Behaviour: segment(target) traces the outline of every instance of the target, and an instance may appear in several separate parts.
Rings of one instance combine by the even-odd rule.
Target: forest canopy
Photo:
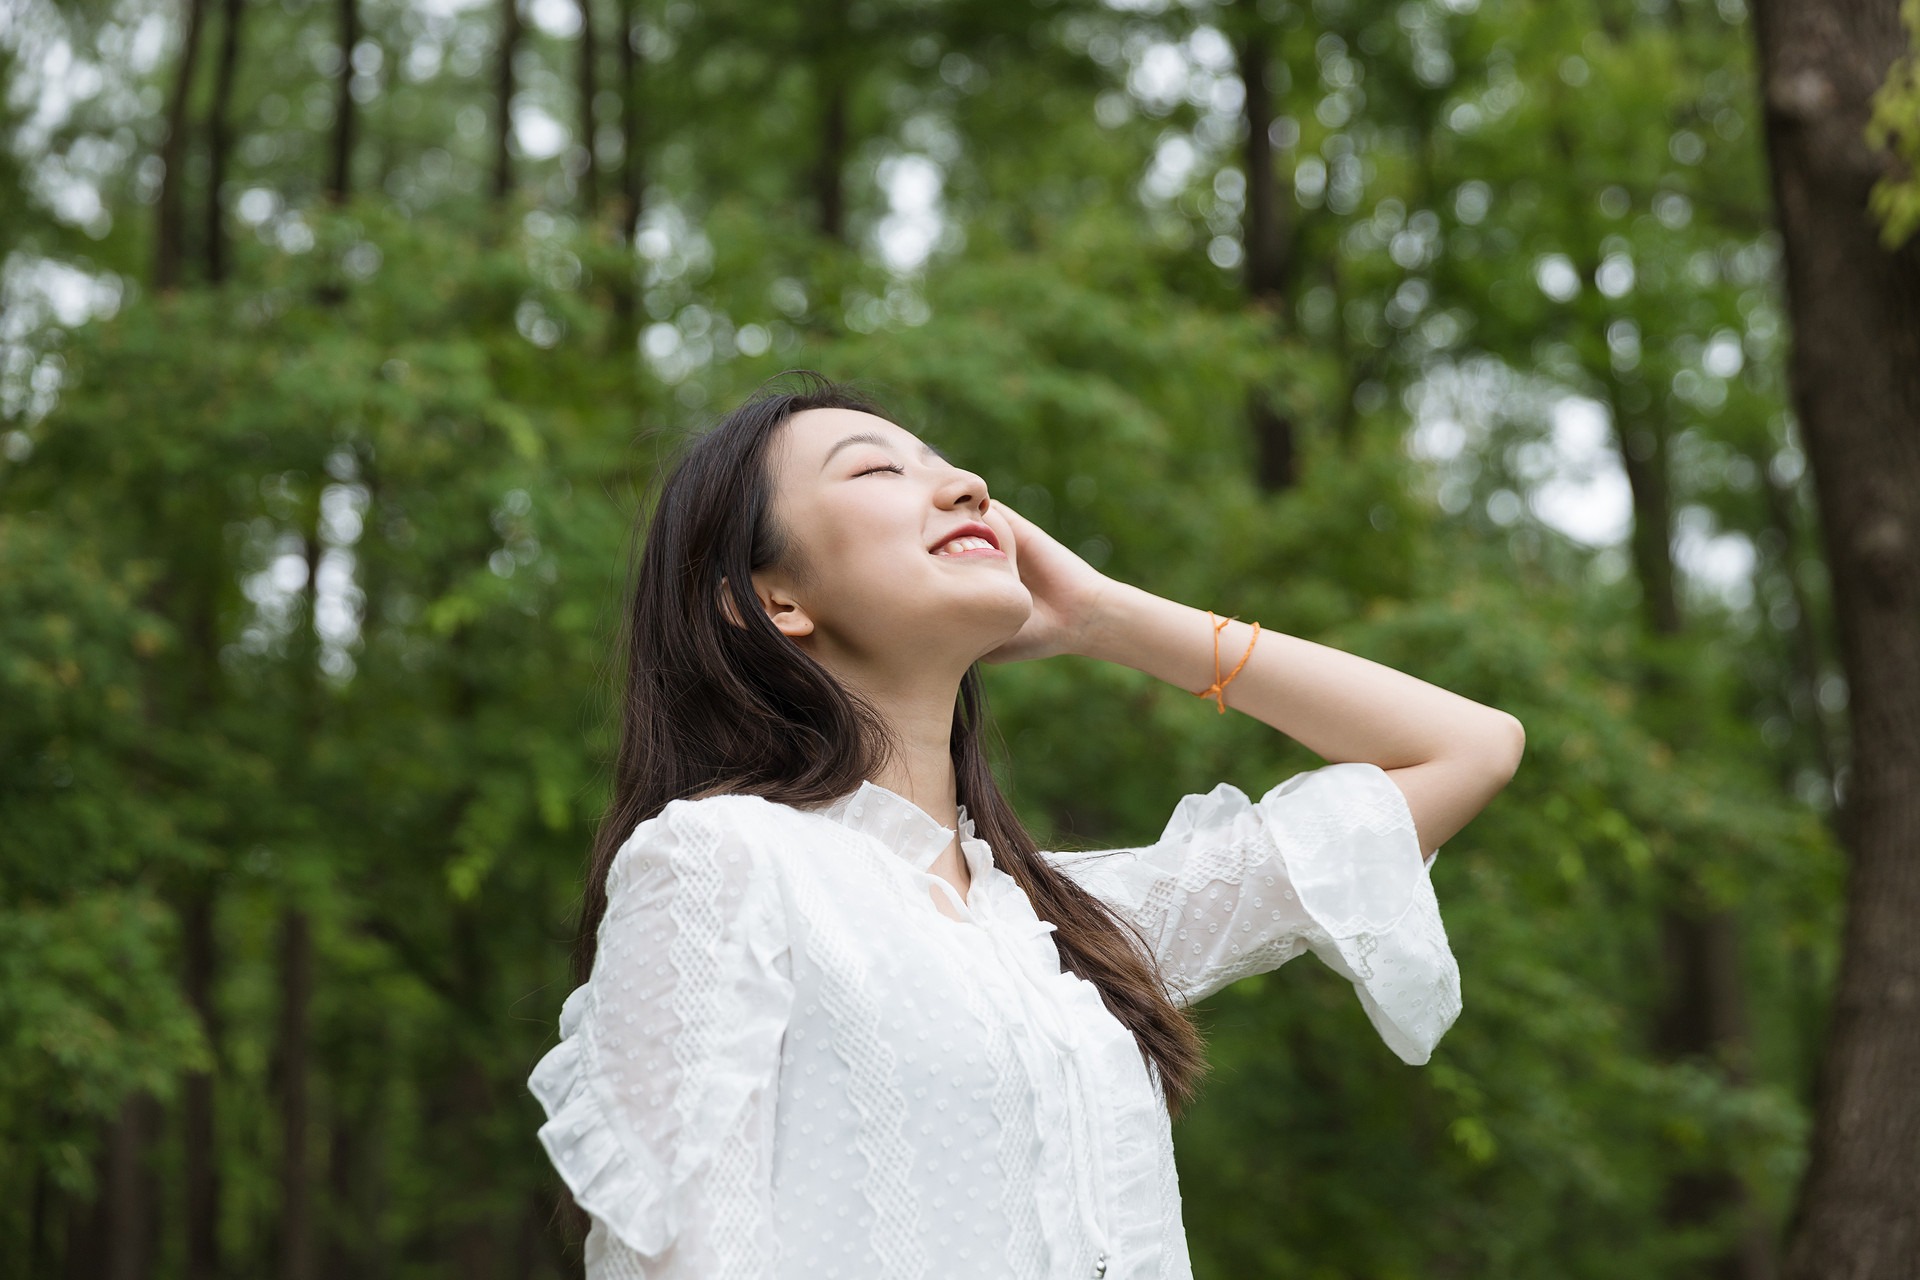
[[[729,0],[13,0],[0,37],[0,920],[0,1250],[36,1276],[539,1277],[577,1274],[581,1235],[539,1147],[527,1073],[555,1038],[588,844],[607,795],[617,614],[650,484],[681,441],[785,369],[815,369],[864,389],[1101,570],[1170,597],[1364,655],[1519,717],[1531,748],[1512,785],[1437,858],[1432,876],[1461,969],[1466,1010],[1424,1069],[1394,1060],[1334,973],[1303,963],[1235,984],[1200,1010],[1214,1072],[1176,1134],[1189,1243],[1199,1277],[1769,1277],[1807,1155],[1818,1057],[1840,950],[1848,701],[1805,446],[1787,388],[1788,316],[1744,0],[835,0],[800,6]],[[987,670],[1005,783],[1030,827],[1060,846],[1150,840],[1182,795],[1228,780],[1255,794],[1320,760],[1283,736],[1132,672],[1066,657]],[[1912,193],[1886,186],[1887,225],[1912,225]],[[1914,134],[1890,104],[1882,134],[1911,158]],[[1913,101],[1912,63],[1884,100]]]

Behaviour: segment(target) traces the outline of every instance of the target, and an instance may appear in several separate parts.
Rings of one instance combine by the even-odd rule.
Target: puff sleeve
[[[793,996],[781,897],[756,843],[728,821],[727,798],[674,802],[635,829],[612,863],[591,978],[568,996],[560,1016],[561,1041],[540,1060],[527,1084],[548,1116],[537,1137],[578,1203],[597,1220],[596,1248],[589,1248],[589,1280],[621,1276],[758,1278],[772,1274],[776,1255],[771,1206],[772,1124],[782,1040]]]
[[[1459,977],[1405,797],[1382,767],[1351,761],[1294,774],[1255,801],[1230,783],[1180,800],[1158,841],[1140,848],[1042,855],[1141,929],[1175,1001],[1193,1003],[1244,977],[1267,972],[1307,949],[1353,984],[1364,1011],[1386,1044],[1405,1062],[1422,1065],[1461,1009]]]

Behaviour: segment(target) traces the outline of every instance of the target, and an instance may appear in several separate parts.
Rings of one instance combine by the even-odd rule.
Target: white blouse
[[[590,1221],[586,1278],[1041,1280],[1190,1277],[1168,1116],[1158,1079],[1092,984],[1062,970],[1051,931],[960,809],[961,848],[972,877],[966,901],[928,868],[955,834],[902,796],[868,781],[846,798],[812,810],[736,795],[675,802],[634,830],[613,861],[592,976],[564,1001],[559,1042],[538,1064],[528,1083],[549,1117],[537,1136]],[[1159,840],[1140,848],[1042,855],[1142,928],[1176,1001],[1193,1002],[1309,949],[1353,984],[1367,1016],[1396,1055],[1420,1065],[1461,1010],[1458,977],[1404,795],[1378,765],[1343,762],[1296,774],[1254,801],[1228,783],[1181,799]]]

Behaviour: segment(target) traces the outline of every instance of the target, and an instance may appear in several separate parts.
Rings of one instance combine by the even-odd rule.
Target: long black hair
[[[808,370],[799,370],[802,390],[763,389],[693,441],[671,467],[648,522],[624,620],[625,674],[612,796],[596,833],[580,924],[575,977],[583,983],[591,973],[610,864],[635,827],[676,799],[737,792],[801,806],[831,803],[872,777],[893,750],[889,727],[877,710],[774,626],[752,593],[752,571],[788,561],[792,544],[773,516],[768,447],[780,427],[801,410],[832,407],[888,416],[864,394]],[[962,676],[950,740],[958,796],[1000,865],[1026,892],[1037,914],[1057,927],[1053,936],[1064,967],[1091,982],[1158,1072],[1169,1109],[1176,1113],[1192,1096],[1205,1066],[1199,1034],[1187,1012],[1173,1002],[1136,930],[1044,859],[997,784],[984,747],[985,699],[977,662]],[[738,620],[723,610],[723,592]]]

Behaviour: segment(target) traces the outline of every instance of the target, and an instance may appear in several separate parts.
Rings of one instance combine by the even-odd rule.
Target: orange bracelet
[[[1219,649],[1219,635],[1232,619],[1228,618],[1216,619],[1212,611],[1207,612],[1213,627],[1214,665],[1215,681],[1207,689],[1196,691],[1195,696],[1204,698],[1211,697],[1215,699],[1219,714],[1225,714],[1224,689],[1241,671],[1250,656],[1259,633],[1260,625],[1257,621],[1252,624],[1252,631],[1246,651],[1238,664],[1223,680],[1220,676]]]

